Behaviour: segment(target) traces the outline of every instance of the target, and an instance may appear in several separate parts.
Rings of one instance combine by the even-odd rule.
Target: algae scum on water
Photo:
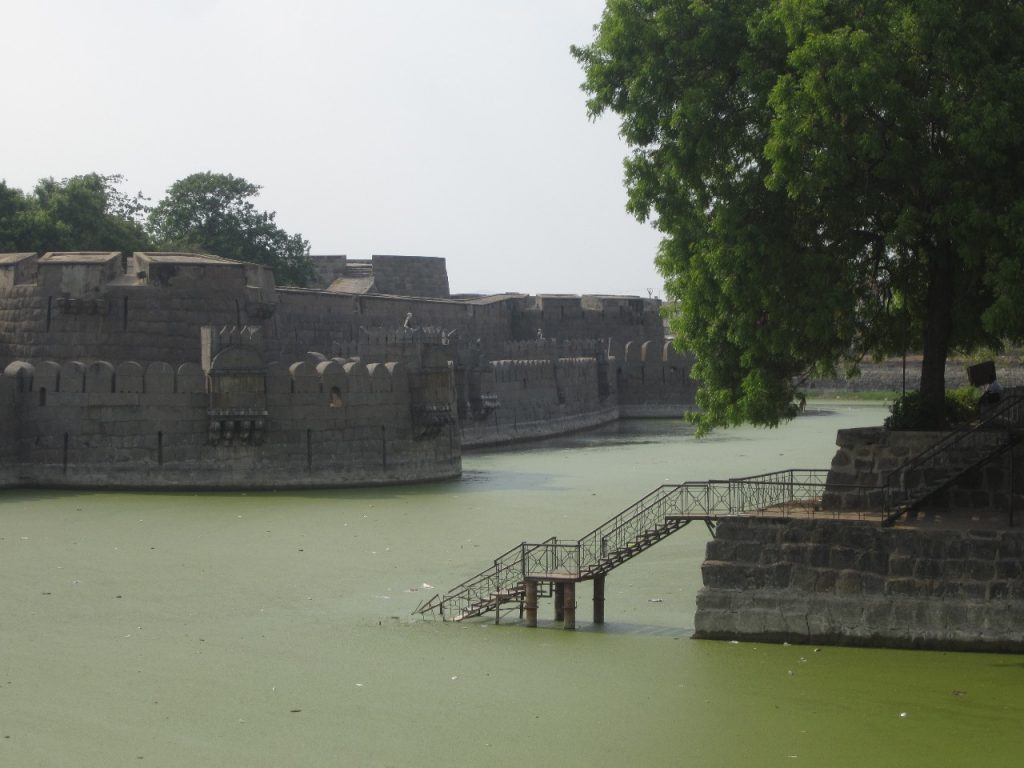
[[[214,765],[227,766],[411,766],[564,764],[601,766],[962,765],[1016,766],[1024,739],[1022,734],[1024,666],[1017,657],[719,643],[689,640],[707,531],[692,525],[616,571],[608,578],[605,627],[589,625],[589,591],[581,588],[578,632],[563,632],[554,622],[550,601],[542,601],[539,630],[479,620],[462,624],[412,621],[409,614],[422,598],[471,576],[518,541],[579,536],[661,483],[829,463],[837,427],[880,423],[884,408],[836,406],[836,410],[774,430],[738,429],[699,442],[678,422],[627,422],[607,430],[512,450],[467,455],[465,480],[420,486],[339,491],[212,494],[13,492],[0,496],[0,764],[16,766]]]

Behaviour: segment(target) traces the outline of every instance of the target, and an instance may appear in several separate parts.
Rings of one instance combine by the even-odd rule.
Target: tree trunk
[[[952,308],[954,291],[953,278],[953,257],[951,244],[945,242],[938,245],[928,256],[928,282],[926,300],[920,389],[922,412],[928,426],[937,427],[945,426],[945,370],[952,328]]]

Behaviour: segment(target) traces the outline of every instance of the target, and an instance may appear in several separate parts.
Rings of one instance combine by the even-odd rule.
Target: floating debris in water
[[[651,598],[647,601],[653,603],[659,603],[663,602],[663,598]]]

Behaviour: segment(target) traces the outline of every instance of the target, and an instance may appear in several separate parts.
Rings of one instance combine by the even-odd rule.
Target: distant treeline
[[[205,172],[189,175],[171,185],[162,199],[154,205],[140,193],[128,195],[117,188],[125,181],[122,176],[93,173],[62,179],[42,178],[31,192],[23,192],[0,181],[0,252],[99,251],[144,251],[149,250],[206,253],[272,267],[278,284],[306,286],[314,277],[308,242],[299,234],[289,234],[275,224],[275,213],[258,210],[252,202],[261,187],[229,174]]]

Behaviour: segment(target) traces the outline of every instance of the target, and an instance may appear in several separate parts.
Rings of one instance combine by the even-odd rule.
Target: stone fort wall
[[[461,471],[459,434],[453,420],[432,420],[416,410],[450,407],[454,397],[450,372],[423,373],[396,362],[375,364],[313,358],[285,366],[274,362],[257,374],[257,392],[245,391],[253,371],[234,376],[234,384],[215,393],[209,375],[197,364],[82,362],[11,363],[0,377],[0,486],[267,488],[378,484],[457,477]]]
[[[658,301],[633,297],[505,295],[464,299],[433,298],[277,288],[270,270],[210,255],[102,252],[0,255],[0,369],[8,370],[1,427],[12,427],[0,441],[0,484],[190,485],[266,487],[406,481],[456,475],[461,444],[480,445],[573,431],[629,415],[680,415],[692,401],[689,360],[666,345]],[[203,362],[203,329],[245,328],[260,338],[259,368],[242,387],[234,407],[254,397],[267,409],[259,450],[232,438],[230,454],[203,434],[230,380]],[[404,382],[390,388],[353,389],[357,397],[339,407],[322,404],[332,365],[351,366],[348,377],[396,363],[402,365],[384,369]],[[444,422],[444,413],[425,413],[424,382],[441,370],[453,381],[449,417],[458,420],[445,441],[432,435],[407,437],[419,418]],[[440,293],[441,259],[420,263],[422,275],[399,257],[381,257],[373,270],[401,290],[423,289],[424,280]],[[321,376],[314,392],[301,368],[293,370],[296,361],[307,361]],[[223,419],[224,428],[256,430],[255,420]],[[346,266],[336,259],[324,268],[337,273]],[[286,390],[280,371],[292,377]],[[404,285],[396,275],[410,272]]]
[[[464,444],[469,446],[499,443],[561,434],[613,421],[619,417],[613,381],[608,380],[608,369],[601,370],[594,357],[509,360],[492,361],[480,379],[480,407],[471,411],[469,418],[462,420]]]
[[[829,470],[827,483],[830,490],[823,502],[832,509],[855,509],[864,503],[865,493],[862,489],[881,489],[890,473],[946,436],[947,432],[927,431],[893,431],[880,427],[842,429],[837,432],[837,449]],[[1020,461],[1021,451],[1017,448],[1005,452],[961,476],[949,486],[927,499],[912,517],[938,522],[969,521],[978,526],[1001,523],[1015,516],[1018,521],[1024,519],[1024,461]],[[911,491],[929,484],[931,474],[943,471],[940,466],[928,470],[911,472],[903,477],[904,487]],[[1003,436],[999,431],[976,434],[971,441],[974,449],[987,444],[998,447]],[[882,506],[882,492],[878,490],[866,491],[868,502],[878,509]],[[952,451],[945,460],[955,463],[960,457]]]
[[[311,349],[331,355],[349,353],[358,343],[361,328],[400,325],[410,312],[415,326],[433,326],[456,332],[455,345],[477,344],[487,359],[502,359],[505,342],[534,340],[539,335],[549,339],[601,338],[623,344],[632,340],[665,339],[657,300],[629,297],[504,295],[464,300],[343,293],[276,287],[269,269],[205,255],[110,253],[80,254],[0,254],[0,361],[54,359],[115,360],[199,362],[194,342],[202,326],[260,326],[269,359],[297,359]]]
[[[855,521],[738,518],[723,520],[707,549],[703,570],[704,587],[698,595],[694,637],[711,639],[1013,652],[1024,651],[1020,627],[1024,625],[1024,532],[1016,530],[933,530],[886,528]]]

